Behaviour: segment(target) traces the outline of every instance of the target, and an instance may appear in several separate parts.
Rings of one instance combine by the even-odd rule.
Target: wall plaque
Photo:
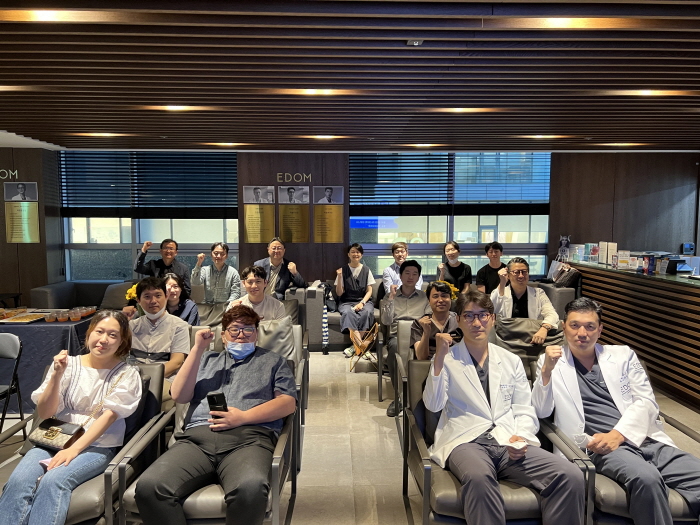
[[[9,243],[40,243],[39,224],[39,215],[38,202],[5,202],[6,242]]]
[[[318,204],[314,206],[314,243],[344,243],[344,214],[342,205],[322,205]]]
[[[287,204],[282,204],[279,206],[280,218],[280,236],[285,242],[306,243],[310,242],[309,219],[309,205]]]
[[[266,243],[275,236],[275,206],[268,204],[244,204],[244,220],[243,224],[244,232],[244,242],[249,243]]]

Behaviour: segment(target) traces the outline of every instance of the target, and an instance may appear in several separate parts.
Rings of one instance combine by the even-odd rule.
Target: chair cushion
[[[626,492],[622,486],[611,479],[607,477],[597,474],[595,480],[595,507],[606,513],[631,518],[628,509],[628,500]],[[691,521],[697,524],[697,518],[688,505],[686,500],[677,492],[673,489],[669,489],[669,504],[674,521],[677,520]]]
[[[281,301],[284,306],[286,315],[290,316],[292,320],[292,324],[296,325],[299,324],[299,309],[300,311],[299,302],[297,299],[285,299]]]
[[[294,343],[294,338],[292,330],[292,319],[287,316],[281,319],[260,322],[258,329],[257,345],[280,355],[286,359],[297,362],[297,358]]]
[[[121,283],[111,284],[106,289],[99,308],[104,309],[121,310],[127,303],[125,296],[127,291],[133,286],[134,282],[123,282]]]

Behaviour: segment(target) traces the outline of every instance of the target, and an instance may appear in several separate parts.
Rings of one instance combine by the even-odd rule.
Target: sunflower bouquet
[[[459,290],[454,286],[450,283],[446,281],[435,281],[435,282],[444,284],[448,286],[450,290],[452,300],[456,300],[458,296]]]
[[[135,300],[137,299],[136,292],[136,284],[133,285],[133,286],[128,289],[125,295],[126,300],[129,301]]]

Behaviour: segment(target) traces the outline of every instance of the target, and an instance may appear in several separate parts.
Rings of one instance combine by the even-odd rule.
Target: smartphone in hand
[[[217,411],[226,412],[228,409],[226,402],[225,396],[223,392],[213,392],[208,394],[207,393],[207,398],[210,410],[213,411]],[[213,419],[221,418],[221,416],[212,415]]]

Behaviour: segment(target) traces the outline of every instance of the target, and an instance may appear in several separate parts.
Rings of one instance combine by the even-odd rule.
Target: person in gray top
[[[402,263],[399,271],[401,286],[390,284],[390,293],[381,302],[381,323],[390,327],[387,343],[388,357],[388,366],[391,382],[395,387],[396,377],[396,353],[398,348],[397,337],[398,320],[415,320],[431,312],[427,298],[424,292],[416,288],[417,283],[420,279],[422,268],[416,260],[407,260]],[[401,407],[396,407],[396,401],[392,401],[387,410],[387,416],[393,417],[401,411]]]
[[[221,322],[221,316],[231,302],[240,298],[240,277],[238,271],[226,263],[229,252],[228,244],[221,242],[216,242],[211,247],[211,255],[214,265],[202,267],[206,254],[200,253],[195,267],[192,271],[192,283],[196,285],[204,285],[205,291],[205,303],[199,306],[201,322],[211,327],[217,325]]]
[[[220,353],[207,351],[213,335],[208,329],[196,333],[195,343],[172,388],[173,398],[179,403],[189,403],[183,431],[175,434],[176,444],[154,462],[140,478],[136,487],[136,502],[145,525],[185,523],[185,517],[181,502],[186,496],[211,483],[212,476],[222,485],[226,507],[226,523],[263,524],[270,485],[269,479],[273,453],[284,418],[296,410],[296,389],[293,374],[283,357],[256,346],[259,317],[251,308],[239,305],[227,311],[222,318],[222,337],[226,350]],[[225,395],[227,411],[213,411],[208,408],[207,393],[220,392]]]

